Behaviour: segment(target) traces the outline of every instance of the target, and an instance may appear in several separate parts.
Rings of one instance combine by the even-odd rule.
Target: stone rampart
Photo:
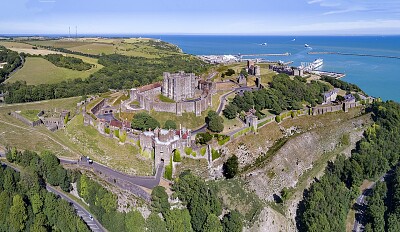
[[[42,124],[42,121],[39,119],[35,121],[31,121],[27,119],[21,115],[16,112],[10,112],[10,115],[16,118],[24,123],[29,126],[33,127],[38,126]]]

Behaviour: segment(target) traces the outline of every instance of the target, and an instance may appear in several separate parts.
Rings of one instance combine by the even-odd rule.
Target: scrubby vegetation
[[[275,76],[270,84],[270,88],[265,88],[257,91],[249,92],[245,92],[243,96],[236,95],[232,102],[223,110],[223,113],[226,118],[231,119],[235,118],[239,112],[246,112],[254,107],[257,111],[257,116],[260,117],[263,115],[262,110],[267,109],[271,110],[274,114],[279,114],[284,110],[297,110],[303,108],[304,101],[312,106],[322,103],[323,100],[322,93],[329,90],[329,86],[323,83],[317,81],[313,81],[310,83],[304,83],[300,77],[295,77],[293,81],[285,74],[279,74]]]
[[[322,80],[327,82],[334,86],[335,88],[339,88],[348,91],[362,92],[362,91],[357,85],[346,82],[335,78],[326,76],[322,76],[321,79]]]
[[[64,56],[60,54],[49,54],[42,57],[44,57],[44,58],[52,63],[58,67],[61,67],[79,71],[83,71],[91,69],[93,65],[88,63],[83,62],[82,59],[77,58],[68,56]]]
[[[298,219],[298,229],[301,231],[345,231],[345,221],[351,204],[350,203],[358,194],[358,188],[364,179],[374,180],[379,177],[399,162],[400,156],[399,149],[400,151],[400,135],[398,132],[400,129],[400,104],[390,101],[385,103],[375,102],[368,110],[373,112],[375,123],[365,131],[364,138],[359,141],[356,148],[352,153],[352,157],[346,160],[344,156],[339,156],[334,163],[329,163],[324,176],[312,185],[310,189],[305,193],[305,197],[299,206]],[[372,205],[379,205],[376,209],[376,215],[380,214],[382,201],[376,200]],[[382,222],[373,222],[372,226],[378,228],[382,228]],[[375,198],[370,198],[373,203]],[[391,220],[395,220],[392,215]],[[375,231],[382,231],[378,229]]]

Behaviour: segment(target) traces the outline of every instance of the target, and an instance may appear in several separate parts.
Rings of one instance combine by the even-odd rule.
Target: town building
[[[333,90],[326,92],[323,94],[324,99],[323,104],[328,104],[335,101],[337,97],[337,95],[339,91],[339,89],[338,88],[334,88]]]

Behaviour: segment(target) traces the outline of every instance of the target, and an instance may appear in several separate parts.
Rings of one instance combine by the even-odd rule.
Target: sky
[[[400,0],[255,0],[251,1],[239,0],[118,0],[0,0],[0,34],[68,34],[69,26],[74,34],[76,25],[78,29],[78,34],[217,34],[271,35],[363,35],[368,34],[381,35],[400,34]]]

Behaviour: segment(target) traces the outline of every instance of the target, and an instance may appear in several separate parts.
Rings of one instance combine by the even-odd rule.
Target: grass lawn
[[[174,100],[167,97],[161,94],[160,95],[159,93],[158,98],[161,102],[174,103],[176,102]]]
[[[35,110],[25,110],[20,112],[21,115],[27,119],[31,121],[35,121],[39,119],[40,118],[36,115],[41,111],[39,110],[33,109]]]
[[[85,71],[78,71],[65,68],[58,67],[43,58],[37,57],[27,57],[24,66],[7,80],[7,82],[25,81],[28,85],[51,84],[60,82],[64,80],[81,78],[83,79],[87,78],[91,74],[98,70],[98,67]]]
[[[87,54],[99,55],[103,53],[106,54],[112,54],[116,51],[114,46],[112,44],[100,43],[85,43],[79,46],[69,47],[68,49],[72,51],[81,52]]]
[[[195,113],[183,113],[182,116],[178,116],[174,113],[160,112],[151,111],[150,114],[153,117],[158,121],[159,121],[161,125],[164,125],[165,121],[170,120],[174,120],[179,128],[179,124],[181,124],[183,128],[184,127],[190,129],[194,129],[199,127],[205,123],[205,115],[206,117],[208,111],[204,111],[201,116],[196,116]]]
[[[93,158],[93,159],[118,170],[133,174],[144,175],[152,175],[152,160],[144,158],[140,154],[139,148],[130,144],[120,145],[116,139],[108,138],[102,135],[94,128],[90,126],[83,126],[83,115],[78,115],[71,120],[67,127],[65,132],[67,137],[74,143],[74,148],[79,152]]]
[[[76,104],[80,99],[80,97],[73,97],[75,98],[70,98],[45,101],[21,104],[17,104],[7,105],[0,107],[0,144],[3,146],[14,147],[25,150],[26,149],[32,150],[40,153],[45,150],[49,150],[52,151],[59,156],[70,157],[76,158],[78,156],[73,151],[66,149],[61,145],[59,143],[63,144],[65,138],[57,138],[57,132],[53,133],[49,131],[43,126],[36,127],[32,128],[27,125],[7,114],[12,111],[21,111],[22,114],[28,112],[36,113],[40,110],[44,110],[65,109],[70,110],[73,115]]]
[[[238,118],[230,119],[228,119],[223,116],[222,116],[224,120],[224,129],[222,133],[227,133],[234,130],[241,128],[243,124],[242,123]]]

